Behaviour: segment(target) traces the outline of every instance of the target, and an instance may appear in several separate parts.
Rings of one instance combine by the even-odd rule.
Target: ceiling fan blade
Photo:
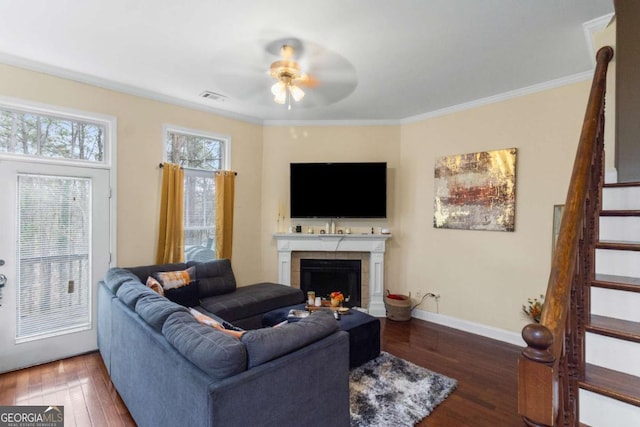
[[[309,74],[303,74],[298,78],[294,80],[293,79],[293,83],[299,86],[309,88],[313,88],[317,87],[319,83],[318,79],[313,76]]]

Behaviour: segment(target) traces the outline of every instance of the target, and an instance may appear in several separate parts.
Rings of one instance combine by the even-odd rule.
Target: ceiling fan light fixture
[[[286,100],[286,93],[287,95],[286,88],[283,91],[275,94],[274,101],[279,104],[285,104]]]
[[[301,74],[299,64],[295,61],[291,60],[294,52],[292,47],[284,44],[281,49],[282,60],[273,62],[270,67],[270,75],[274,78],[278,80],[275,84],[271,86],[271,91],[274,96],[274,101],[279,104],[285,104],[287,101],[287,95],[289,95],[289,110],[291,107],[291,103],[290,99],[293,98],[295,102],[299,102],[305,95],[304,91],[296,85],[296,81],[306,77]]]
[[[299,102],[304,96],[305,95],[304,91],[297,86],[293,85],[289,85],[289,90],[291,95],[295,101],[295,102]]]
[[[286,84],[281,81],[277,81],[271,88],[271,90],[272,94],[277,96],[278,95],[285,92],[286,88]]]

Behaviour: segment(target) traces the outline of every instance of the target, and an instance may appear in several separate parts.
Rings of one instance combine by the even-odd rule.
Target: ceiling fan
[[[296,105],[305,109],[325,106],[338,102],[351,94],[354,90],[358,82],[355,69],[350,62],[339,54],[313,42],[291,37],[275,37],[271,36],[234,44],[216,54],[220,60],[216,62],[225,66],[214,66],[210,72],[215,85],[210,89],[214,92],[225,94],[230,104],[235,102],[253,104],[269,108],[285,105],[290,109]]]
[[[291,45],[283,44],[280,49],[281,60],[273,62],[270,67],[270,75],[278,81],[271,86],[271,91],[274,96],[274,101],[279,104],[284,104],[288,102],[288,109],[291,110],[291,99],[298,103],[306,94],[299,86],[308,84],[311,80],[307,74],[301,73],[299,64],[293,59],[294,49]]]

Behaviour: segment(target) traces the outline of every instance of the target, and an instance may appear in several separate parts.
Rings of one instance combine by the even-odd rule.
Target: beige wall
[[[516,332],[526,323],[520,313],[521,305],[529,298],[544,294],[550,267],[553,204],[564,204],[588,93],[589,81],[402,126],[400,164],[399,168],[401,228],[399,237],[401,254],[400,279],[405,291],[439,292],[441,296],[438,308],[433,300],[426,300],[419,308],[453,317]],[[432,224],[434,191],[433,170],[435,159],[440,156],[517,147],[515,232],[499,232],[435,229]]]
[[[399,182],[400,126],[370,126],[298,127],[276,126],[264,128],[263,135],[264,147],[262,173],[262,231],[263,269],[266,279],[275,281],[277,277],[277,253],[272,234],[277,231],[278,224],[277,219],[279,209],[286,217],[284,223],[281,222],[281,231],[285,231],[291,223],[289,216],[289,163],[294,162],[387,162],[388,185],[387,220],[348,220],[338,222],[338,227],[350,227],[354,233],[370,231],[371,227],[389,227],[393,234],[399,227]],[[399,255],[400,242],[394,238],[388,241],[385,268],[385,279],[394,289],[397,285],[394,278],[399,275]],[[325,225],[326,220],[294,220],[293,224],[315,227],[315,232]],[[340,188],[326,188],[327,192],[340,191]]]
[[[383,221],[355,220],[340,222],[340,226],[349,226],[356,232],[368,231],[372,227],[389,227],[394,235],[388,242],[385,282],[391,291],[415,294],[416,290],[440,292],[439,314],[517,332],[525,323],[519,308],[529,298],[544,292],[549,271],[553,204],[563,204],[586,103],[589,81],[415,123],[393,126],[339,126],[329,127],[252,125],[212,114],[146,99],[0,64],[0,95],[18,98],[114,116],[118,119],[118,265],[135,265],[153,263],[155,251],[160,174],[157,164],[162,158],[162,127],[164,123],[229,135],[232,139],[232,168],[238,170],[233,263],[239,284],[277,279],[277,253],[272,235],[278,228],[277,216],[279,210],[288,217],[288,174],[290,162],[349,161],[386,161],[389,167],[388,219]],[[433,229],[433,210],[433,166],[436,157],[509,147],[518,147],[517,180],[516,231],[512,233]],[[419,308],[436,312],[435,301],[427,300]],[[325,221],[295,221],[318,229]],[[283,231],[292,223],[287,217],[280,226]]]
[[[233,263],[237,273],[239,283],[255,282],[261,279],[260,265],[254,261],[262,256],[253,236],[260,235],[260,182],[262,162],[262,127],[229,119],[217,115],[103,89],[97,87],[0,64],[0,95],[117,117],[117,240],[117,264],[123,266],[149,264],[155,262],[160,181],[161,173],[157,166],[163,159],[163,145],[162,126],[166,123],[230,136],[232,143],[232,168],[238,172],[236,187],[236,209],[234,237]]]

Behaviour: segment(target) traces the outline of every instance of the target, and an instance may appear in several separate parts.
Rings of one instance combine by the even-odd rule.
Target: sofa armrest
[[[97,342],[99,351],[105,365],[107,372],[111,373],[111,357],[112,335],[112,300],[117,297],[106,284],[104,281],[100,281],[98,285],[97,300]]]
[[[350,425],[349,404],[349,353],[348,332],[338,331],[327,337],[287,355],[283,356],[224,380],[210,386],[209,405],[213,418],[210,425],[239,426],[286,426],[317,425],[346,426]]]

